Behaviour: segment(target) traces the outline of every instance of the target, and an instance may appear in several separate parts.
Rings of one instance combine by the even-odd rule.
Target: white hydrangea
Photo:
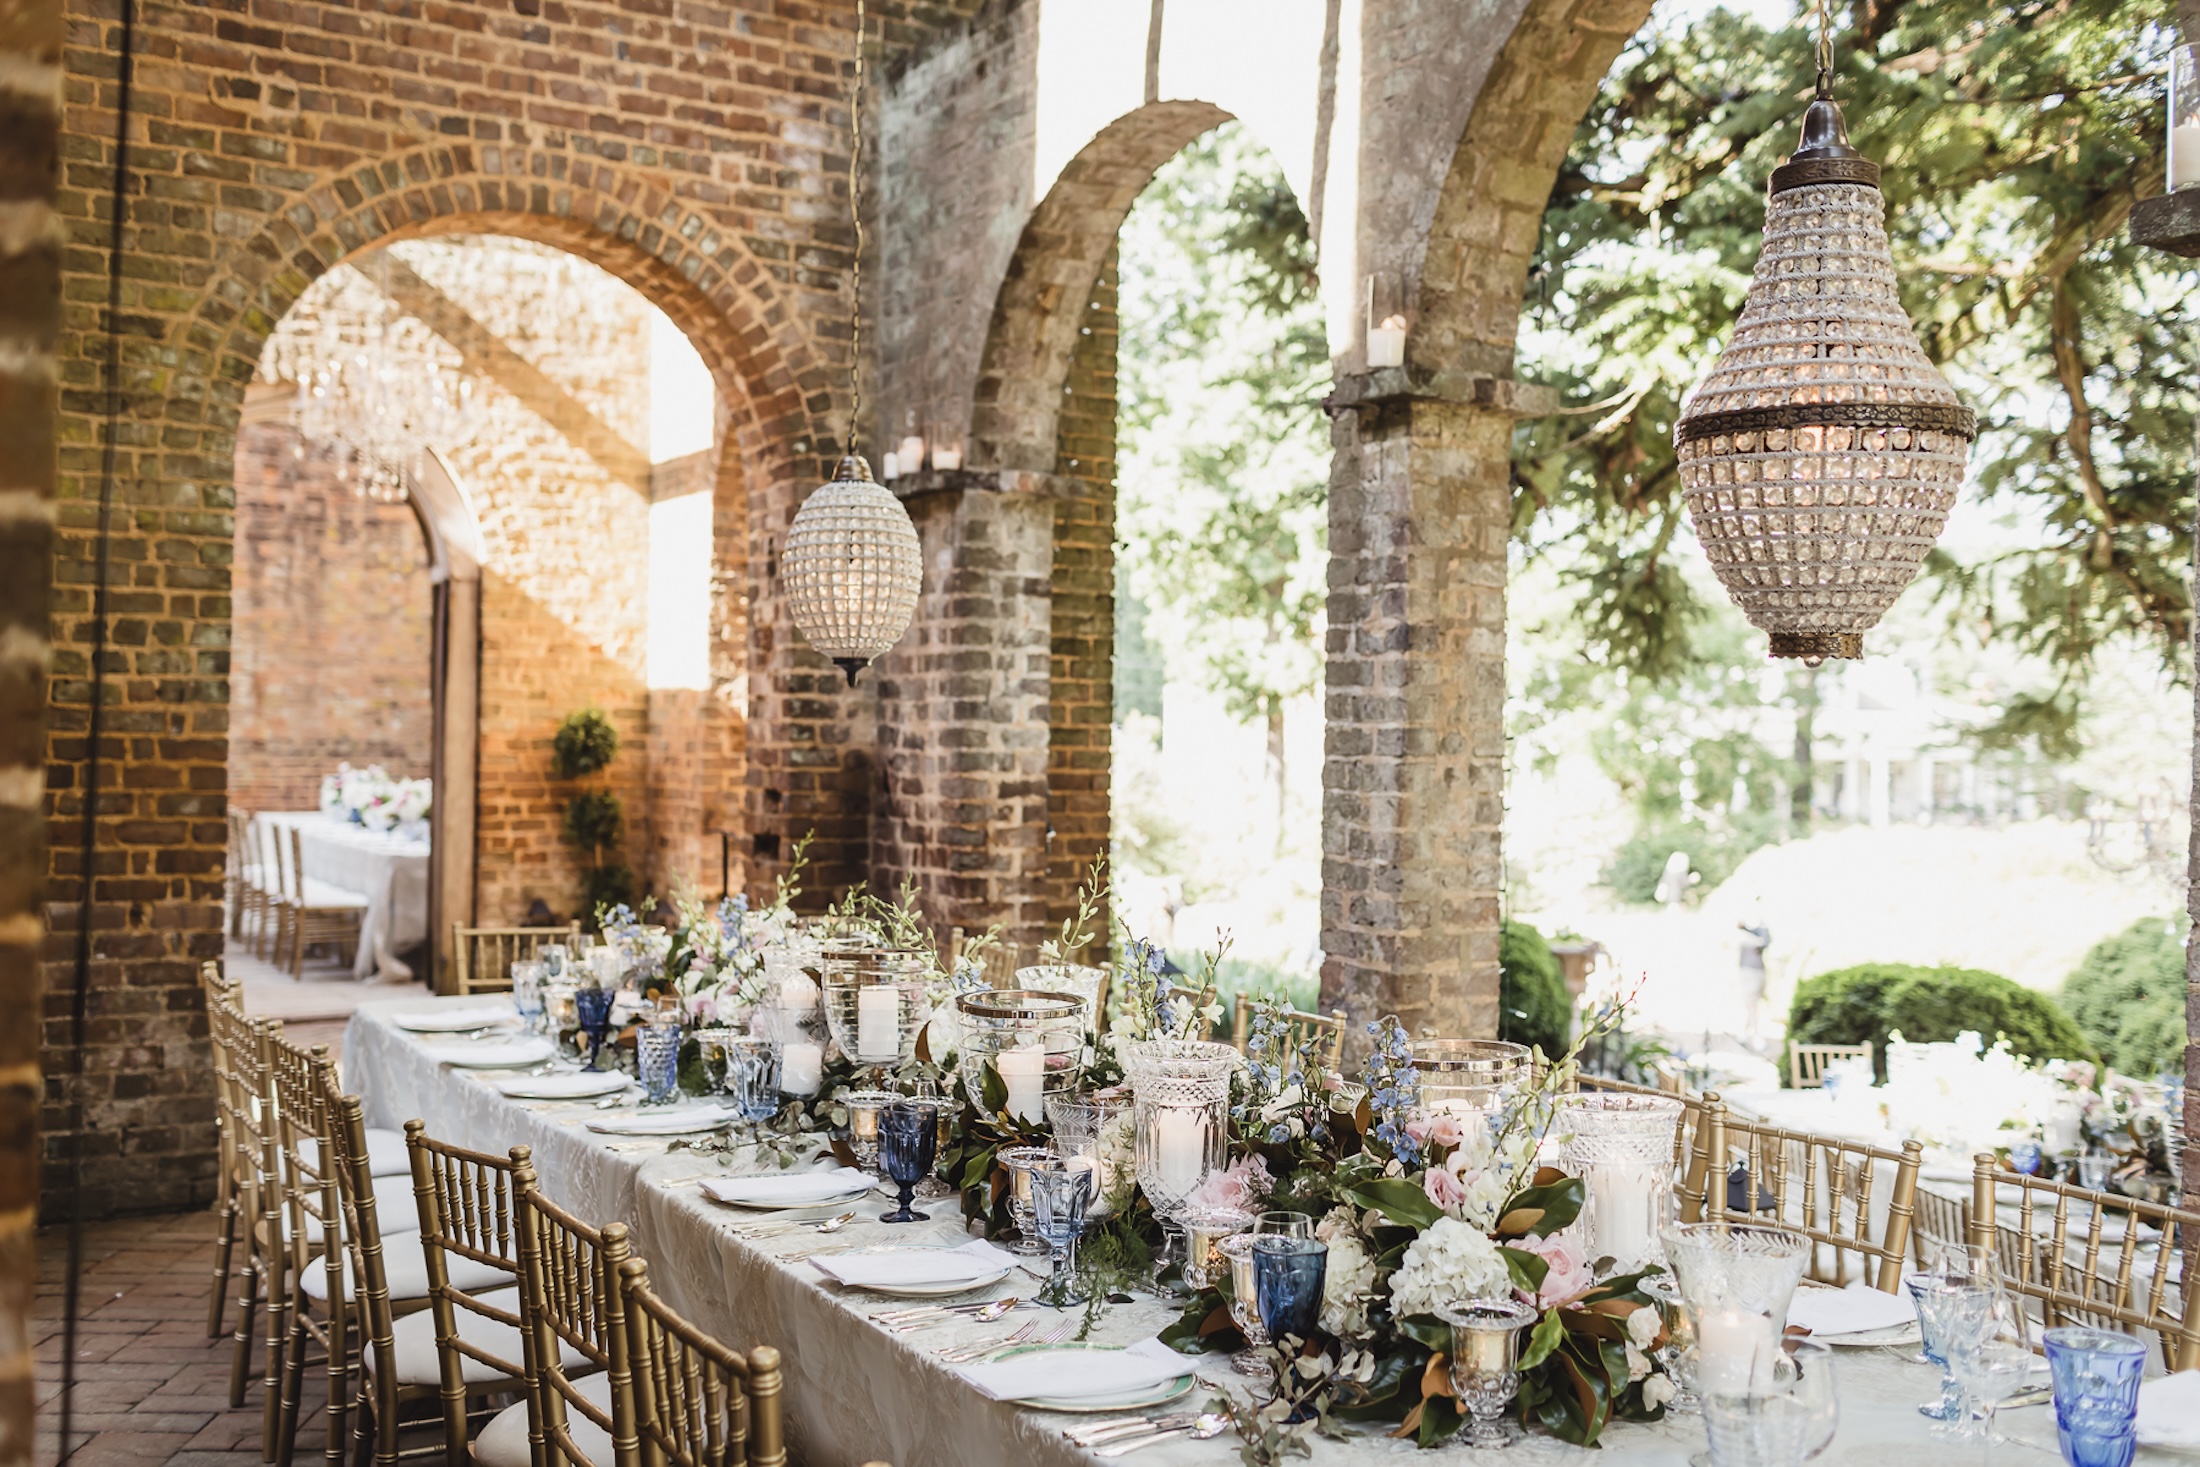
[[[1330,1334],[1349,1339],[1367,1333],[1367,1295],[1374,1289],[1377,1279],[1375,1259],[1356,1230],[1357,1214],[1350,1206],[1334,1208],[1316,1228],[1317,1237],[1329,1245],[1321,1327]]]
[[[1438,1308],[1467,1299],[1510,1294],[1510,1274],[1496,1244],[1481,1230],[1449,1216],[1440,1218],[1409,1246],[1392,1281],[1393,1311],[1398,1317],[1434,1313]]]

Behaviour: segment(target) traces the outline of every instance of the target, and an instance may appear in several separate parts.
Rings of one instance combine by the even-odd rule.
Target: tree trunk
[[[2190,932],[2200,928],[2200,678],[2195,679],[2195,776],[2190,798],[2192,819],[2187,872],[2187,911],[2188,915],[2185,1080],[2183,1095],[2184,1154],[2180,1166],[2187,1206],[2200,1177],[2200,947],[2191,940]],[[2200,1268],[2200,1229],[2187,1228],[2184,1273],[2189,1282]],[[2200,33],[2194,10],[2200,8],[2200,0],[2180,0],[2180,18],[2188,38]],[[2196,423],[2194,448],[2196,472],[2200,472],[2200,423]],[[2195,551],[2200,555],[2200,514],[2195,517]],[[2195,649],[2200,654],[2200,618],[2194,618]],[[2200,575],[2189,584],[2200,593]]]
[[[1275,851],[1280,857],[1285,847],[1287,786],[1286,776],[1283,699],[1270,694],[1264,700],[1266,707],[1266,747],[1268,772],[1273,784],[1276,820]]]

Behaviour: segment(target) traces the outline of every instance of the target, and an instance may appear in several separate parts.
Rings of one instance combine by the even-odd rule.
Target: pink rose
[[[1464,1139],[1465,1132],[1460,1117],[1453,1113],[1445,1112],[1433,1116],[1427,1131],[1426,1139],[1436,1146],[1448,1149],[1456,1149]]]
[[[1448,1214],[1465,1205],[1468,1194],[1466,1188],[1457,1176],[1444,1167],[1430,1167],[1424,1173],[1424,1190],[1432,1204]]]
[[[1197,1208],[1227,1209],[1248,1212],[1257,1212],[1274,1187],[1262,1157],[1249,1155],[1221,1171],[1212,1174],[1189,1196],[1188,1205]]]
[[[1533,1296],[1522,1294],[1524,1298],[1540,1307],[1549,1307],[1569,1302],[1588,1291],[1595,1282],[1589,1263],[1575,1241],[1563,1234],[1546,1238],[1522,1238],[1506,1245],[1535,1255],[1546,1261],[1547,1269],[1543,1283]]]

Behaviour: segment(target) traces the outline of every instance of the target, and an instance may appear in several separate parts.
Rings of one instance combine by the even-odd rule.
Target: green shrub
[[[552,769],[560,779],[572,779],[599,772],[611,763],[619,748],[619,736],[608,716],[598,709],[592,707],[567,715],[554,737]]]
[[[1558,961],[1541,933],[1530,924],[1508,921],[1502,927],[1500,1009],[1497,1037],[1506,1041],[1540,1047],[1546,1055],[1561,1056],[1570,1044],[1572,1005]]]
[[[1618,848],[1602,873],[1601,880],[1620,900],[1648,903],[1656,900],[1656,888],[1670,854],[1677,849],[1688,853],[1691,870],[1702,878],[1690,889],[1697,894],[1707,892],[1726,880],[1750,853],[1766,841],[1752,831],[1715,831],[1690,822],[1640,829]]]
[[[566,807],[563,825],[567,839],[587,851],[594,852],[618,842],[623,826],[623,805],[617,796],[604,792],[586,792],[573,797]]]
[[[2028,1059],[2098,1059],[2093,1046],[2052,999],[1995,974],[1971,969],[1872,962],[1821,974],[1799,984],[1789,1013],[1787,1035],[1790,1043],[1874,1044],[1874,1069],[1882,1082],[1886,1077],[1886,1043],[1892,1031],[1915,1043],[1950,1041],[1965,1030],[1978,1031],[1988,1045],[2006,1037],[2014,1053]]]
[[[2110,1067],[2130,1076],[2147,1077],[2180,1068],[2185,1044],[2186,957],[2180,920],[2144,919],[2093,946],[2066,981],[2059,995],[2062,1006]]]

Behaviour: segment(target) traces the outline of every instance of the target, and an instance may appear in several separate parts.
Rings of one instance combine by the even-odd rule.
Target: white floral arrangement
[[[322,777],[318,805],[324,816],[384,832],[425,823],[432,808],[432,780],[393,778],[380,764],[359,769],[342,762],[336,773]]]

